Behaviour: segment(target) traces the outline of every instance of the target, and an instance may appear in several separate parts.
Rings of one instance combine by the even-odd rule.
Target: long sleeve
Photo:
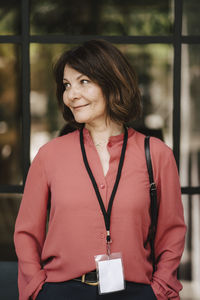
[[[179,292],[183,287],[177,279],[177,271],[184,247],[186,227],[184,222],[183,209],[181,198],[181,193],[179,179],[175,160],[171,148],[166,151],[162,151],[166,154],[157,155],[154,162],[154,166],[157,162],[157,173],[156,175],[158,183],[158,198],[159,205],[158,220],[155,244],[155,255],[157,263],[157,269],[153,276],[152,287],[156,295],[158,300],[179,299]]]
[[[41,266],[41,254],[46,232],[46,221],[48,197],[49,189],[44,169],[41,158],[41,151],[39,151],[32,163],[29,170],[26,182],[21,204],[15,226],[14,240],[16,252],[18,257],[18,276],[19,300],[28,300],[34,293],[33,299],[35,298],[46,278],[45,272]]]
[[[20,300],[35,299],[44,282],[60,282],[70,280],[79,276],[95,268],[94,256],[105,252],[105,226],[101,211],[82,159],[79,138],[79,130],[63,136],[55,138],[42,147],[30,167],[20,208],[16,223],[15,234],[15,245],[19,263],[19,288]],[[152,282],[152,263],[148,260],[150,249],[143,248],[147,236],[150,221],[149,210],[149,183],[144,153],[144,136],[130,128],[126,155],[119,186],[115,198],[111,218],[112,252],[122,252],[126,280],[147,284],[151,283],[158,300],[179,299],[178,294],[181,286],[176,277],[176,271],[180,261],[184,245],[185,228],[178,175],[172,151],[159,140],[151,138],[151,154],[155,178],[158,188],[159,217],[155,245],[157,264],[157,270],[154,274]],[[109,202],[119,162],[123,138],[123,134],[111,137],[108,144],[110,155],[109,169],[105,178],[99,157],[89,133],[85,128],[84,133],[84,139],[87,155],[105,205]],[[49,189],[51,193],[51,210],[48,231],[46,235],[46,218]]]

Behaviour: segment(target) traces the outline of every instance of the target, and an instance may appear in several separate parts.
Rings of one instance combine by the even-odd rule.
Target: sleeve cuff
[[[29,299],[31,296],[33,300],[35,300],[44,283],[46,279],[46,274],[44,270],[43,269],[38,272],[37,272],[33,278],[28,284],[24,292],[25,292],[25,299]]]
[[[151,286],[155,295],[157,299],[158,300],[168,300],[168,298],[165,294],[163,289],[157,282],[153,282],[152,281]]]
[[[167,300],[171,299],[176,300],[180,300],[179,294],[178,296],[177,293],[173,291],[172,293],[170,291],[166,291],[161,284],[158,283],[160,282],[154,281],[151,284],[151,286],[155,295],[158,300]],[[170,294],[174,294],[170,296],[169,294]]]
[[[32,293],[31,300],[35,300],[37,297],[45,282],[43,282],[45,281],[41,282],[39,286],[33,294]]]

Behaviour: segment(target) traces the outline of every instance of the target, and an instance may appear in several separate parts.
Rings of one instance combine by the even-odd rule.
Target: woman
[[[144,135],[131,128],[127,128],[126,124],[140,115],[141,111],[140,95],[134,71],[119,50],[106,41],[92,40],[63,54],[57,62],[54,69],[57,86],[57,98],[65,119],[76,131],[54,139],[40,148],[30,168],[26,183],[23,197],[16,223],[14,240],[19,262],[19,300],[35,299],[39,300],[68,299],[124,299],[160,299],[179,299],[179,292],[182,287],[177,278],[176,273],[184,246],[185,228],[178,175],[172,151],[162,142],[154,137],[150,139],[151,156],[155,181],[157,186],[159,208],[155,241],[155,249],[156,269],[154,273],[150,255],[151,251],[149,243],[146,242],[151,221],[150,216],[149,181],[144,152]],[[48,228],[46,233],[47,209],[50,200],[50,212]],[[98,288],[95,270],[98,263],[100,284]],[[113,283],[120,282],[118,287],[111,287],[112,276],[116,277]],[[111,253],[111,264],[108,268],[107,255]],[[106,214],[108,207],[111,215],[109,220]],[[104,281],[112,269],[113,275]],[[117,262],[117,272],[113,271],[115,262]],[[126,285],[123,287],[123,269]],[[114,204],[108,205],[111,197]]]

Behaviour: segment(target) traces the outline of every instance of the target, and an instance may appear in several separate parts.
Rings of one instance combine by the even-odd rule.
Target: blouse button
[[[104,184],[100,184],[100,188],[103,189],[105,188],[105,185]]]

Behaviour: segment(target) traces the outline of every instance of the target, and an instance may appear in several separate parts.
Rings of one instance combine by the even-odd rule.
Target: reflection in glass
[[[0,35],[4,35],[19,34],[20,32],[20,2],[22,1],[16,0],[9,0],[7,1],[0,1]]]
[[[152,0],[147,2],[139,0],[131,1],[133,0],[99,0],[95,1],[87,0],[77,0],[75,4],[73,0],[68,0],[66,5],[66,0],[44,0],[31,0],[31,34],[56,34],[79,35],[165,35],[172,34],[173,22],[173,4],[174,0],[161,1],[157,0]]]
[[[194,196],[186,195],[182,195],[182,199],[184,207],[185,220],[187,227],[186,239],[185,243],[185,247],[180,266],[179,271],[179,276],[182,281],[183,286],[183,290],[181,293],[181,299],[198,299],[199,293],[200,271],[200,237],[199,239],[200,231],[200,195],[192,195]]]
[[[144,109],[144,116],[138,123],[130,124],[139,130],[147,132],[164,139],[167,144],[172,147],[172,71],[173,51],[172,46],[168,45],[118,45],[118,47],[127,57],[137,72],[139,78],[140,88],[142,92]],[[55,93],[55,86],[52,74],[52,67],[53,63],[65,49],[69,49],[72,45],[65,46],[63,45],[31,44],[31,114],[32,118],[31,127],[31,158],[33,158],[37,152],[39,147],[58,134],[64,124],[61,113],[58,109]]]
[[[0,197],[0,261],[7,261],[16,260],[16,256],[14,247],[13,238],[15,221],[17,216],[20,203],[21,199],[21,195],[19,194],[1,194]]]
[[[22,181],[22,166],[21,164],[22,152],[21,119],[21,115],[22,107],[21,109],[20,70],[20,50],[19,46],[12,44],[1,44],[0,47],[0,168],[4,172],[0,172],[0,184],[20,184]]]
[[[200,100],[199,102],[200,86],[199,84],[200,80],[200,58],[199,54],[200,50],[200,45],[182,45],[182,80],[181,103],[181,145],[180,168],[180,174],[182,186],[200,186],[200,117]]]
[[[183,14],[182,31],[183,35],[200,35],[200,24],[199,20],[200,16],[200,1],[194,0],[183,0]]]

